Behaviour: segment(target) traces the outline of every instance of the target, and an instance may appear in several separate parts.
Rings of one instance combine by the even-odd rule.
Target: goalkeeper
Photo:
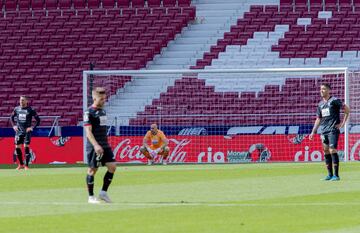
[[[148,163],[149,165],[153,164],[156,157],[158,155],[162,157],[162,162],[165,166],[167,164],[167,160],[169,153],[168,140],[165,135],[161,130],[159,130],[156,124],[152,124],[149,131],[146,134],[143,140],[143,145],[140,149],[140,151],[147,159],[148,157]],[[151,144],[149,146],[148,143],[150,140]]]

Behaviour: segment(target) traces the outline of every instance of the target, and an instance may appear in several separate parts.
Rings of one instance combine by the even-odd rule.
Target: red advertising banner
[[[61,138],[53,137],[55,138],[41,137],[32,137],[30,146],[31,150],[35,157],[34,163],[38,164],[61,163],[68,163],[73,164],[79,161],[83,161],[83,137]],[[13,164],[14,144],[14,138],[0,138],[0,164]],[[24,156],[24,149],[23,154]]]
[[[223,136],[173,136],[169,137],[169,141],[170,153],[169,162],[184,163],[230,163],[247,162],[306,161],[323,161],[323,153],[319,135],[317,135],[313,141],[309,141],[307,137],[303,138],[295,135],[240,135],[231,137]],[[46,138],[32,137],[31,148],[36,157],[35,163],[39,164],[58,163],[75,163],[83,160],[83,141],[82,137],[61,138]],[[139,136],[121,136],[110,138],[110,142],[113,148],[117,161],[123,163],[143,163],[147,162],[145,157],[139,152],[142,142],[143,137]],[[0,159],[0,164],[9,164],[13,163],[13,156],[14,149],[13,138],[2,138],[0,141],[1,154]],[[360,142],[359,135],[351,134],[349,137],[349,152],[350,160],[360,160]],[[343,157],[343,146],[344,142],[343,135],[341,135],[338,148],[340,157]]]
[[[186,162],[197,163],[227,163],[250,162],[291,161],[323,161],[322,148],[319,137],[315,137],[314,141],[309,141],[306,137],[302,142],[294,141],[295,135],[242,135],[233,137],[215,136],[177,136],[169,138],[170,153],[169,162],[186,163]],[[125,163],[142,163],[147,160],[138,152],[142,143],[142,137],[114,137],[111,141],[117,161]],[[339,145],[343,145],[343,137],[340,136]]]

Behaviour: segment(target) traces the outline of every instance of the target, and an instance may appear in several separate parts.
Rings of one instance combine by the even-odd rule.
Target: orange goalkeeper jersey
[[[144,138],[145,139],[148,141],[151,141],[151,149],[155,149],[159,148],[164,145],[166,138],[165,134],[160,130],[158,130],[156,135],[153,135],[150,130],[146,133],[146,134]]]

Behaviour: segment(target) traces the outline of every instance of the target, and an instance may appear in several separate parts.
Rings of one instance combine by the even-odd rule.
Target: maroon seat
[[[71,0],[57,0],[59,1],[58,4],[60,9],[70,9],[71,7]]]
[[[115,1],[113,0],[102,0],[102,7],[105,8],[114,8],[115,6]]]
[[[162,2],[164,7],[171,7],[176,5],[176,0],[163,0]]]
[[[191,2],[191,0],[178,0],[177,2],[179,7],[183,7],[190,6]]]
[[[86,2],[82,0],[73,0],[73,4],[74,8],[78,9],[85,8],[86,4]]]
[[[322,58],[326,57],[327,52],[325,51],[321,51],[317,50],[319,51],[314,51],[312,52],[311,57],[318,58]]]
[[[144,0],[134,0],[130,1],[132,2],[132,7],[144,7],[145,3]]]
[[[129,7],[129,2],[131,1],[127,0],[119,0],[117,1],[118,7],[124,8],[127,7]]]
[[[56,0],[46,0],[45,3],[45,8],[48,10],[53,10],[58,8],[58,1]]]
[[[15,11],[17,8],[17,2],[13,0],[5,0],[4,4],[6,12],[7,11]]]
[[[26,13],[24,12],[28,12],[29,8],[30,10],[31,4],[31,0],[18,0],[18,6],[20,11],[21,9],[22,13],[18,15],[25,16]]]
[[[148,0],[147,2],[149,7],[159,7],[161,4],[161,0]]]
[[[88,0],[87,3],[87,7],[91,9],[95,9],[99,8],[100,4],[100,0]]]

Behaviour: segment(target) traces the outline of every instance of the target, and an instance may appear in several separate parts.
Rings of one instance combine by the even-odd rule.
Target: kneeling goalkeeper
[[[162,162],[165,166],[167,164],[167,160],[169,153],[168,140],[165,135],[162,131],[158,129],[157,124],[152,124],[149,131],[146,134],[143,140],[143,145],[140,149],[140,151],[147,159],[148,157],[148,163],[149,165],[153,164],[154,160],[157,155],[162,156]],[[148,143],[150,140],[151,144],[149,146]]]

